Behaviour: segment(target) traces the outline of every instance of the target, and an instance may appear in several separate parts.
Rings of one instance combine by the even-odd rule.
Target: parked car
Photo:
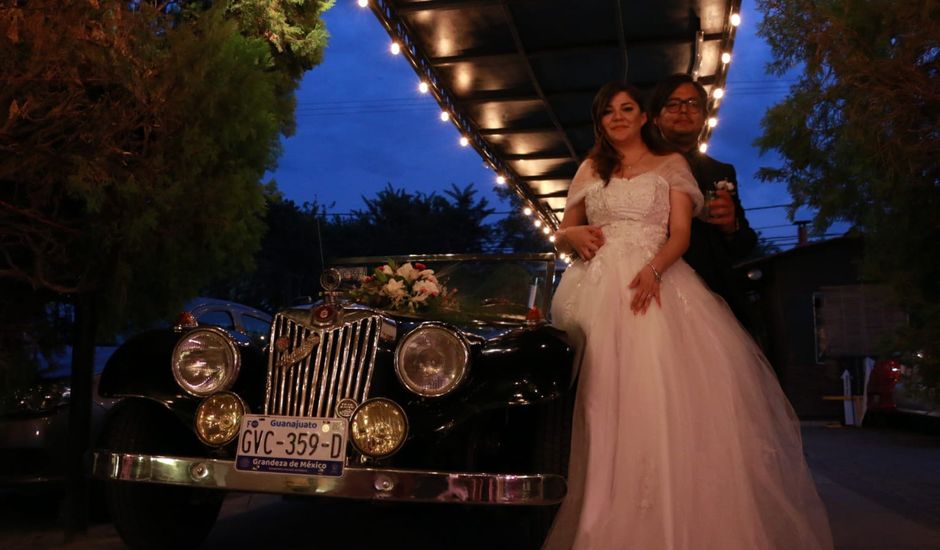
[[[62,352],[41,360],[38,378],[35,383],[0,399],[0,488],[17,489],[53,488],[63,482],[66,470],[64,461],[67,454],[68,406],[70,399],[71,347],[67,346]],[[188,302],[177,321],[207,327],[221,327],[263,344],[267,340],[271,322],[270,314],[244,305],[208,298],[198,298]],[[114,405],[116,398],[102,396],[98,391],[101,373],[117,349],[118,345],[98,345],[95,351],[92,392],[91,432],[94,441],[100,434],[106,412]]]
[[[129,341],[116,352],[101,377],[101,394],[122,400],[109,413],[93,462],[94,476],[110,480],[107,490],[114,525],[128,546],[196,546],[209,534],[226,490],[369,500],[531,506],[532,524],[543,530],[565,493],[571,407],[573,349],[564,335],[545,320],[555,275],[555,257],[549,254],[491,257],[453,255],[394,258],[384,273],[399,271],[414,277],[400,293],[400,282],[371,286],[380,293],[364,292],[371,273],[383,283],[385,275],[371,271],[388,258],[358,258],[339,262],[321,278],[325,291],[322,301],[277,312],[267,348],[258,348],[241,335],[214,327],[150,331]],[[382,304],[383,296],[400,300]]]
[[[868,413],[875,417],[900,414],[916,416],[940,418],[940,400],[936,394],[936,390],[926,387],[921,378],[920,365],[923,359],[921,351],[880,360],[876,362],[870,376],[867,389],[868,399]]]

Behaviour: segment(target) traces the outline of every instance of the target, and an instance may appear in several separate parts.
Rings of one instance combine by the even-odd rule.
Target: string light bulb
[[[533,226],[537,228],[541,227],[542,223],[541,220],[537,219],[535,219],[533,223],[535,225]]]
[[[419,92],[423,94],[424,94],[428,93],[429,89],[427,82],[423,81],[421,81],[418,86]]]
[[[368,6],[368,0],[357,0],[357,3],[359,7],[364,8]]]
[[[732,26],[737,27],[741,24],[741,18],[740,14],[736,13],[732,13],[730,17],[730,22]]]
[[[548,235],[550,232],[550,228],[546,225],[542,230],[545,235]]]
[[[708,144],[703,142],[698,147],[699,152],[703,153],[703,154],[707,152],[708,148]]]
[[[469,145],[469,141],[467,137],[462,135],[459,141],[459,142],[462,147],[466,147]]]
[[[390,52],[394,55],[399,55],[401,52],[401,46],[397,43],[399,42],[392,42],[390,46]]]
[[[718,123],[718,119],[715,117],[710,117],[707,122],[709,128],[713,128],[716,127]]]
[[[446,111],[442,111],[440,115],[440,120],[444,122],[448,121],[450,117],[449,113]]]
[[[531,208],[527,207],[526,206],[523,210],[523,214],[526,216],[531,216],[533,212]]]
[[[728,52],[723,52],[721,56],[721,60],[723,64],[727,64],[730,63],[732,55]]]
[[[556,239],[554,235],[550,235],[548,241],[549,239],[549,242],[553,243],[557,240]]]
[[[712,92],[712,96],[716,99],[721,99],[724,95],[725,91],[721,88],[714,88]]]
[[[504,176],[500,175],[499,174],[496,178],[496,183],[500,185],[502,185],[506,183],[506,179]]]

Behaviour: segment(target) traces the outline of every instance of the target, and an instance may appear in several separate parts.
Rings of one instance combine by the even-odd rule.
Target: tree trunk
[[[72,356],[71,389],[71,397],[69,405],[69,430],[66,463],[67,496],[65,502],[65,536],[67,541],[79,534],[86,534],[88,526],[89,488],[86,456],[90,440],[90,424],[92,401],[92,385],[97,321],[95,297],[94,293],[83,293],[76,296],[75,303],[75,323]]]

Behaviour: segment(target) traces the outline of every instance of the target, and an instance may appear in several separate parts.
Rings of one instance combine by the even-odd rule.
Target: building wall
[[[842,391],[841,373],[852,361],[847,359],[828,359],[817,362],[813,296],[821,287],[857,284],[861,282],[859,270],[862,248],[861,238],[840,238],[801,247],[740,266],[741,271],[760,269],[763,275],[750,289],[757,298],[754,304],[764,335],[765,350],[780,380],[782,387],[799,415],[805,418],[839,417],[842,413],[842,402],[822,400],[824,395],[840,395]]]

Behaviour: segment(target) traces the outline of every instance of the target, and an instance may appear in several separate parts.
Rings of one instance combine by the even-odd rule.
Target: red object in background
[[[871,373],[868,384],[868,400],[867,407],[869,411],[896,411],[896,404],[894,398],[895,385],[902,376],[902,365],[895,359],[885,359],[877,362]]]
[[[195,328],[199,325],[195,317],[191,312],[187,311],[183,311],[178,314],[174,327],[178,329],[187,328]]]
[[[537,307],[533,307],[528,310],[526,317],[526,321],[530,323],[537,323],[542,320],[542,316],[540,311]]]

